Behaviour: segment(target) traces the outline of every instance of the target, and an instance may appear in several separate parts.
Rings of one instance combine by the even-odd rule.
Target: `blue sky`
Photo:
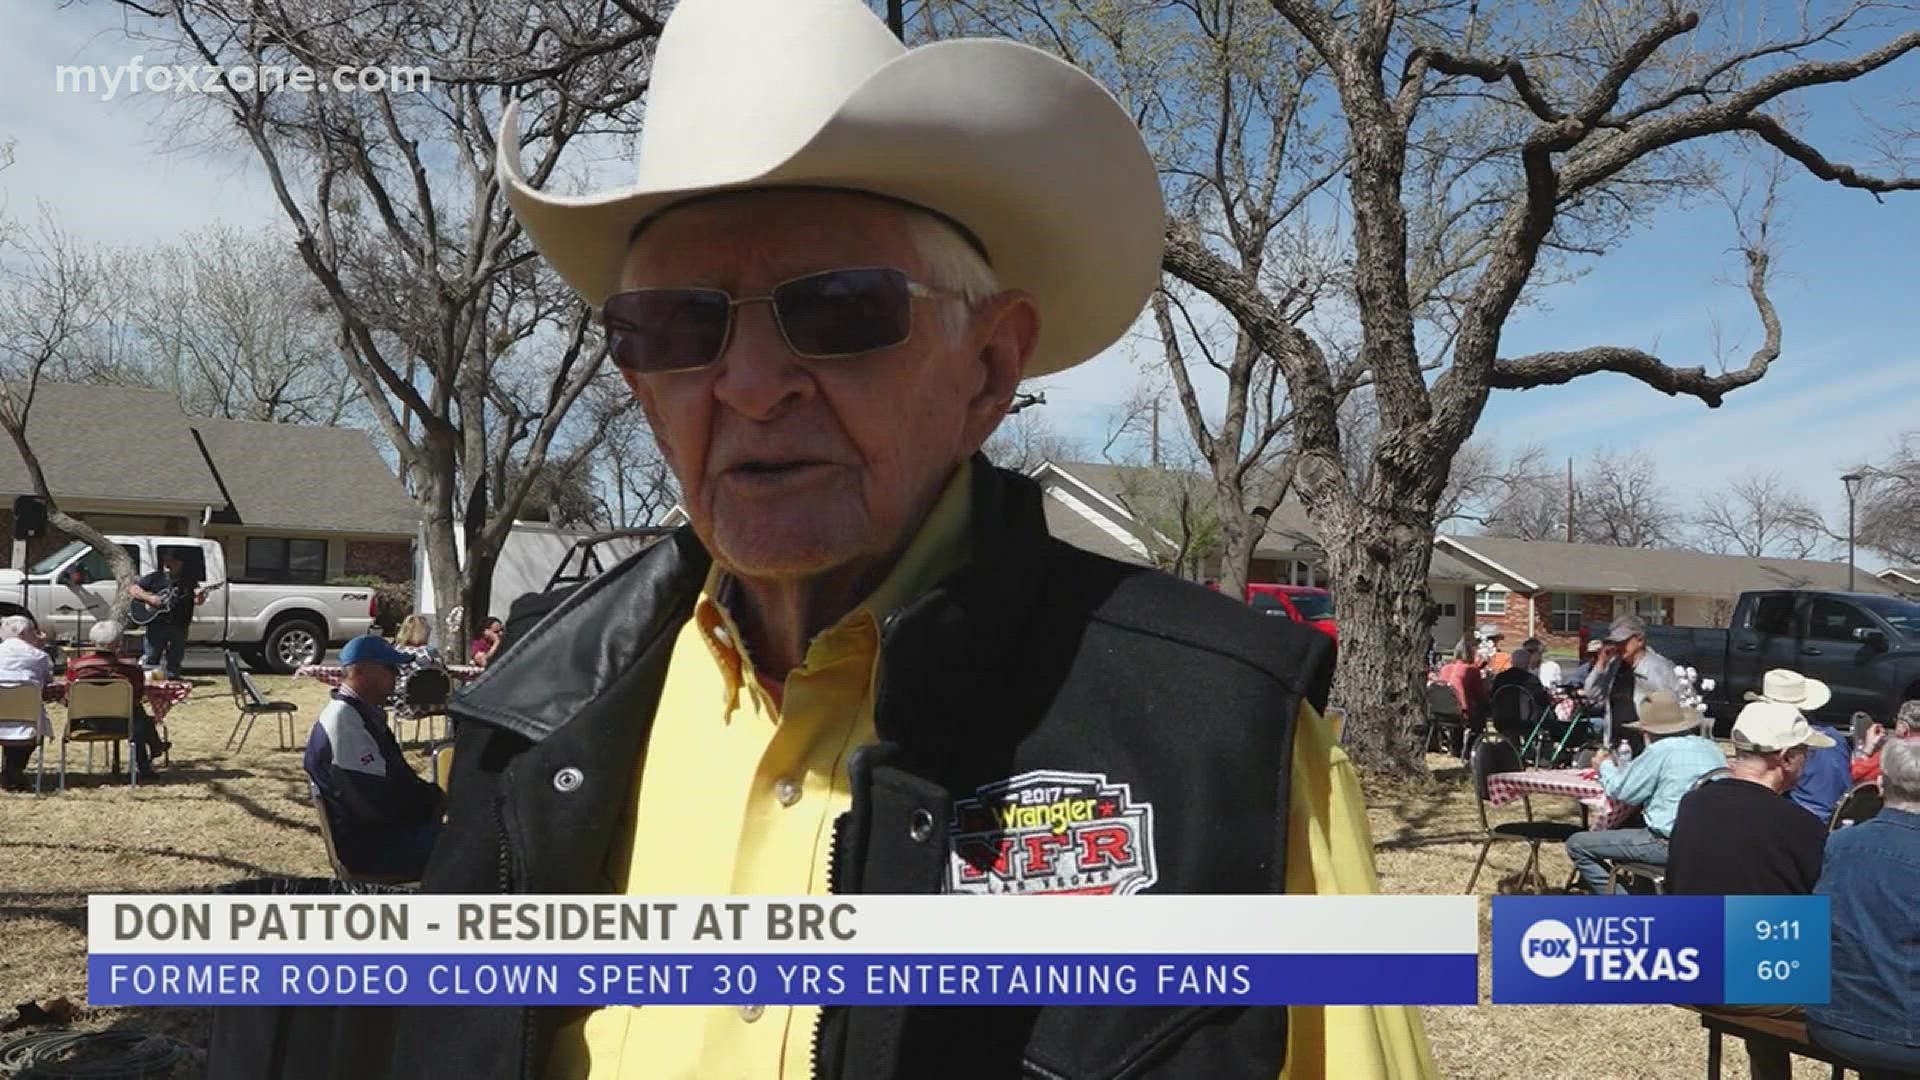
[[[1665,396],[1623,377],[1601,375],[1560,387],[1496,394],[1482,421],[1481,438],[1504,446],[1539,441],[1558,459],[1631,446],[1646,448],[1678,491],[1707,489],[1751,466],[1779,472],[1837,515],[1845,513],[1838,475],[1844,465],[1879,455],[1901,429],[1920,425],[1920,349],[1914,332],[1920,243],[1920,193],[1890,196],[1884,202],[1793,172],[1773,289],[1785,329],[1785,353],[1758,385],[1734,393],[1720,410]],[[0,66],[10,107],[0,137],[15,139],[18,162],[0,175],[0,195],[18,216],[44,200],[80,237],[109,242],[160,240],[215,221],[249,225],[283,221],[249,153],[183,150],[171,124],[187,103],[148,93],[106,101],[53,90],[56,64],[120,64],[147,49],[123,36],[118,8],[102,3],[65,7],[37,0],[15,0],[0,6]],[[1740,269],[1726,210],[1710,200],[1691,209],[1670,209],[1577,281],[1558,288],[1509,326],[1505,353],[1611,344],[1641,346],[1679,363],[1713,363],[1711,330],[1717,320],[1739,363],[1758,340],[1759,328],[1738,277]],[[1126,367],[1149,369],[1158,350],[1128,341],[1089,365],[1047,383],[1052,424],[1098,447],[1110,412],[1135,382]],[[1835,157],[1865,163],[1860,110],[1914,80],[1919,61],[1911,59],[1854,86],[1803,98],[1812,109],[1800,128]]]

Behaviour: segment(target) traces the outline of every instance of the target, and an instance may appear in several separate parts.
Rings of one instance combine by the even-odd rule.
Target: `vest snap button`
[[[555,773],[552,782],[556,791],[563,793],[570,793],[578,789],[582,784],[585,778],[582,772],[578,767],[568,766],[560,769]]]
[[[925,843],[933,836],[935,822],[932,813],[926,809],[922,808],[914,811],[909,829],[909,836],[916,843]]]
[[[764,1012],[764,1007],[756,1004],[739,1006],[739,1013],[743,1021],[747,1023],[753,1023],[760,1019]]]

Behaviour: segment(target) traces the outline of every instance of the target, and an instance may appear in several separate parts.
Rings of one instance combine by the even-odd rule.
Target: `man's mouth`
[[[826,462],[807,460],[750,460],[737,463],[727,468],[727,472],[754,475],[776,476],[800,471],[804,469],[827,466]]]

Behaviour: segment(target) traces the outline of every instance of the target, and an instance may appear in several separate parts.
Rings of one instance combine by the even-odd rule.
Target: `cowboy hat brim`
[[[1804,712],[1818,711],[1831,701],[1831,688],[1826,684],[1818,680],[1808,679],[1805,683],[1807,690],[1805,696],[1799,699],[1791,699],[1772,697],[1758,691],[1747,691],[1743,699],[1749,702],[1762,701],[1792,706]]]
[[[1040,334],[1025,372],[1028,378],[1056,372],[1098,354],[1127,331],[1158,283],[1166,220],[1156,167],[1133,121],[1098,82],[1076,68],[1038,49],[1008,41],[971,39],[938,43],[904,52],[858,83],[814,132],[797,132],[790,145],[716,154],[713,164],[670,169],[671,181],[591,196],[547,195],[530,185],[521,162],[517,109],[510,105],[502,121],[498,163],[508,201],[534,244],[575,291],[596,308],[616,291],[634,225],[678,202],[725,191],[788,187],[822,187],[869,192],[926,207],[958,222],[980,239],[1002,287],[1031,293],[1041,316]]]

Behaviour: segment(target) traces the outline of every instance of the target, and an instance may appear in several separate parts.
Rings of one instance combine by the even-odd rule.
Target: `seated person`
[[[1729,778],[1701,785],[1681,798],[1669,847],[1667,890],[1671,893],[1709,895],[1803,895],[1811,893],[1818,879],[1827,834],[1823,824],[1804,812],[1787,796],[1804,772],[1812,749],[1830,744],[1830,740],[1790,706],[1755,701],[1744,706],[1731,732],[1735,753],[1728,765]]]
[[[1810,718],[1813,713],[1831,701],[1831,690],[1827,684],[1790,669],[1776,668],[1765,672],[1761,692],[1749,692],[1747,700],[1774,702],[1792,707],[1808,718],[1808,722],[1826,739],[1810,751],[1806,766],[1790,794],[1792,801],[1811,813],[1824,825],[1850,786],[1848,742],[1838,731]]]
[[[410,659],[380,638],[364,634],[349,641],[341,651],[342,681],[311,730],[303,763],[314,793],[323,805],[341,862],[357,873],[419,878],[440,831],[441,789],[412,772],[380,706],[392,692],[400,670]]]
[[[469,654],[471,662],[476,666],[485,667],[499,647],[503,636],[503,623],[498,617],[489,617],[484,621],[480,634],[470,643]]]
[[[1508,668],[1494,677],[1489,687],[1489,704],[1494,714],[1493,720],[1503,733],[1517,742],[1525,741],[1543,714],[1553,706],[1552,695],[1533,672],[1535,654],[1524,648],[1511,653]],[[1523,693],[1524,706],[1517,706],[1507,699],[1522,695],[1503,693],[1508,687],[1518,687]]]
[[[1493,678],[1489,688],[1489,694],[1496,694],[1506,686],[1517,685],[1527,690],[1534,701],[1536,714],[1552,706],[1553,700],[1550,691],[1534,671],[1537,654],[1528,649],[1520,649],[1511,653],[1509,667]]]
[[[1920,1073],[1920,904],[1915,903],[1915,883],[1920,881],[1920,737],[1890,739],[1881,750],[1881,783],[1886,805],[1876,817],[1828,836],[1817,894],[1830,897],[1831,943],[1829,1003],[1805,1007],[1812,1042],[1867,1067],[1862,1076],[1875,1080],[1878,1070],[1906,1074]]]
[[[1473,648],[1463,638],[1456,646],[1449,661],[1439,669],[1438,679],[1452,688],[1461,708],[1462,715],[1470,721],[1478,721],[1483,715],[1488,696],[1488,691],[1479,667],[1474,658]]]
[[[446,670],[439,651],[430,644],[431,626],[426,618],[418,614],[410,614],[400,623],[392,643],[397,650],[409,657],[408,663],[401,668],[393,692],[387,700],[387,707],[404,716],[411,716],[414,711],[406,702],[406,687],[411,675],[422,669]]]
[[[133,727],[137,768],[143,775],[151,773],[153,756],[163,752],[171,745],[159,739],[156,725],[144,706],[145,674],[138,664],[121,658],[119,648],[125,627],[113,620],[98,620],[89,629],[90,651],[76,656],[67,662],[65,678],[69,684],[82,679],[118,679],[130,683],[134,704]]]
[[[1884,725],[1875,722],[1865,727],[1850,765],[1850,779],[1856,783],[1878,780],[1881,774],[1880,753],[1889,735]],[[1903,702],[1897,712],[1893,736],[1897,738],[1910,737],[1920,733],[1920,700]],[[1856,732],[1863,730],[1856,722]]]
[[[1628,725],[1646,736],[1647,749],[1623,769],[1612,761],[1604,746],[1593,757],[1601,785],[1613,801],[1641,806],[1645,827],[1574,833],[1566,842],[1567,852],[1588,892],[1597,895],[1606,893],[1611,859],[1665,865],[1668,861],[1668,848],[1679,803],[1698,777],[1726,766],[1726,759],[1714,742],[1699,735],[1700,715],[1681,706],[1672,691],[1655,690],[1639,709],[1639,718]]]
[[[41,646],[43,640],[34,619],[20,613],[0,619],[0,686],[32,685],[43,690],[51,676],[51,661]],[[30,790],[31,783],[26,776],[26,766],[40,740],[52,735],[42,703],[36,721],[0,721],[0,787],[12,791]]]
[[[1812,892],[1818,880],[1827,833],[1823,825],[1786,796],[1805,770],[1810,748],[1826,737],[1789,706],[1756,701],[1744,707],[1731,733],[1736,752],[1726,779],[1701,784],[1681,799],[1670,844],[1666,889],[1669,894],[1706,895],[1804,895]],[[1753,1080],[1792,1080],[1790,1048],[1778,1040],[1756,1036],[1745,1039]],[[1801,1007],[1793,1005],[1719,1006],[1727,1011],[1797,1020],[1804,1019]]]
[[[1544,643],[1538,637],[1531,637],[1522,643],[1522,648],[1531,654],[1531,669],[1540,681],[1550,689],[1561,684],[1563,677],[1561,666],[1558,662],[1546,658]]]
[[[1583,661],[1566,675],[1565,682],[1568,686],[1585,687],[1604,644],[1600,639],[1589,640],[1585,648]]]

